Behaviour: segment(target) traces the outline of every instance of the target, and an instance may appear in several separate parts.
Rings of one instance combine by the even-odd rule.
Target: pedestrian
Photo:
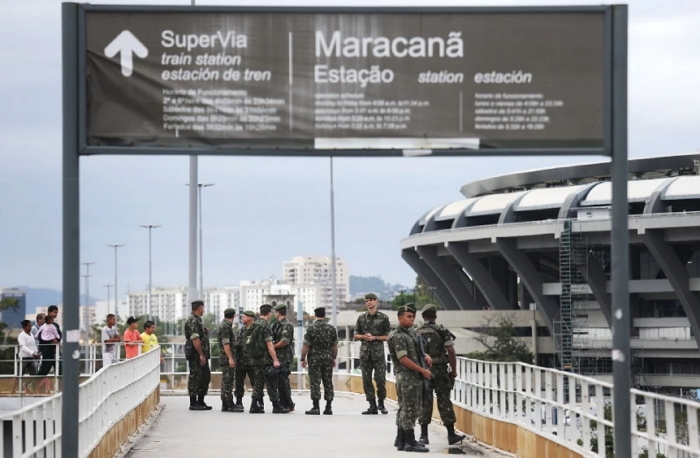
[[[354,339],[362,341],[360,352],[360,362],[364,392],[370,407],[361,413],[365,415],[372,414],[376,415],[380,410],[383,415],[388,413],[383,403],[386,397],[386,358],[384,350],[384,343],[388,338],[391,327],[388,316],[377,309],[378,304],[377,297],[374,293],[369,293],[364,296],[367,311],[358,318],[355,328]],[[373,375],[376,386],[376,398],[374,385],[372,381]]]
[[[39,349],[41,353],[42,359],[38,374],[44,376],[48,374],[53,367],[58,376],[56,361],[57,347],[61,340],[61,337],[58,330],[54,325],[54,316],[50,313],[45,317],[45,322],[40,329],[37,335],[39,339],[40,343]]]
[[[200,300],[196,300],[191,303],[191,314],[185,324],[185,328],[186,346],[185,353],[188,360],[189,369],[188,382],[188,393],[190,397],[190,403],[189,410],[201,411],[206,410],[210,410],[213,408],[207,405],[203,400],[208,392],[211,375],[210,368],[208,362],[210,355],[210,346],[208,333],[208,329],[204,327],[201,318],[204,313],[204,302]]]
[[[291,366],[294,356],[294,327],[287,317],[288,308],[286,304],[279,304],[274,307],[276,322],[272,325],[273,335],[273,342],[276,354],[280,362],[280,366],[278,380],[278,387],[280,402],[281,406],[291,411],[295,411],[295,406],[291,396],[291,386],[289,378],[291,371]]]
[[[159,346],[158,338],[155,333],[156,327],[154,322],[148,319],[144,324],[144,329],[141,334],[142,346],[142,353],[145,353]],[[164,360],[161,350],[160,361],[163,364]]]
[[[433,409],[433,390],[437,399],[437,406],[443,424],[446,428],[448,433],[448,443],[452,445],[463,440],[466,436],[455,433],[454,426],[456,422],[456,418],[450,396],[457,375],[456,368],[456,355],[454,347],[454,335],[442,325],[436,324],[437,314],[437,307],[433,304],[427,304],[422,310],[422,316],[424,324],[417,329],[417,333],[424,341],[425,353],[431,357],[432,362],[431,371],[433,375],[429,390],[424,393],[423,406],[419,421],[421,428],[420,441],[424,444],[429,444],[428,431],[428,426],[431,422]]]
[[[388,344],[396,377],[396,386],[399,409],[397,415],[397,439],[395,443],[398,449],[410,452],[426,452],[430,451],[424,445],[416,441],[414,427],[421,411],[424,386],[424,379],[431,380],[431,374],[429,367],[431,362],[430,357],[425,356],[425,364],[421,360],[423,359],[418,335],[413,329],[415,317],[415,309],[412,303],[399,307],[398,312],[399,326],[392,334]]]
[[[42,313],[40,313],[36,315],[36,321],[34,325],[32,326],[31,331],[32,336],[35,338],[36,344],[38,347],[39,343],[37,336],[38,332],[40,328],[44,323],[46,314]]]
[[[58,306],[54,305],[49,305],[47,312],[47,316],[52,316],[53,318],[52,324],[56,330],[60,341],[62,341],[62,331],[60,326],[57,320],[59,312]],[[57,372],[57,376],[62,374],[61,348],[60,345],[56,345],[56,351],[54,356],[55,362],[55,366],[54,370]],[[45,321],[46,324],[46,318]]]
[[[254,387],[254,393],[258,393],[257,396],[261,412],[257,413],[264,413],[263,394],[263,387],[267,387],[267,392],[273,405],[273,413],[289,413],[288,409],[282,407],[279,402],[278,381],[280,364],[276,354],[273,342],[273,333],[270,324],[270,319],[272,307],[270,304],[263,304],[260,308],[260,316],[256,324],[261,329],[258,331],[254,330],[252,336],[252,345],[263,350],[261,357],[255,359],[256,363],[259,367],[259,371],[256,372],[256,379],[257,383]]]
[[[235,314],[235,310],[231,308],[224,309],[224,317],[217,329],[217,338],[220,351],[219,359],[222,376],[221,388],[222,412],[234,412],[233,391],[235,382],[236,366],[236,361],[234,355],[234,346],[235,338],[232,326]]]
[[[233,412],[244,412],[244,408],[242,402],[245,391],[245,379],[248,378],[252,388],[255,386],[256,374],[259,369],[253,362],[249,345],[247,345],[255,323],[255,312],[246,309],[241,316],[241,321],[243,325],[236,335],[236,350],[235,354],[236,358],[236,366],[235,389],[236,403]],[[254,392],[249,412],[252,413],[258,413],[258,401]]]
[[[123,338],[125,347],[125,353],[126,359],[130,359],[139,355],[142,341],[141,336],[138,330],[138,323],[140,319],[131,315],[127,320],[127,328],[124,332]]]
[[[40,355],[35,339],[31,332],[32,330],[32,325],[30,320],[23,320],[21,323],[22,331],[18,337],[20,364],[20,377],[27,375],[34,376],[37,374],[37,369],[36,362]],[[27,390],[33,389],[33,382],[30,380],[26,387]],[[24,390],[24,386],[20,389]]]
[[[118,330],[116,326],[116,316],[113,314],[108,314],[106,318],[106,326],[103,327],[101,333],[103,367],[106,367],[118,361],[118,347],[117,343],[121,341]]]
[[[320,415],[320,409],[319,405],[321,397],[320,387],[323,383],[325,404],[323,415],[332,415],[332,402],[334,398],[333,381],[333,369],[336,365],[338,345],[337,329],[325,321],[326,310],[324,306],[314,309],[315,320],[307,329],[305,333],[301,357],[301,361],[304,368],[308,367],[311,397],[313,407],[304,413],[308,415]]]

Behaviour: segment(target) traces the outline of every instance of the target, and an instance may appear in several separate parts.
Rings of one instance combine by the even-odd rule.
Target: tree
[[[4,297],[0,299],[0,312],[6,310],[12,309],[17,310],[19,309],[19,299],[14,297]]]
[[[533,359],[532,353],[524,342],[517,338],[517,330],[510,318],[504,316],[500,316],[495,323],[492,319],[487,320],[486,325],[478,330],[480,334],[474,339],[485,347],[486,351],[481,351],[473,352],[467,355],[468,358],[490,361],[532,363]]]

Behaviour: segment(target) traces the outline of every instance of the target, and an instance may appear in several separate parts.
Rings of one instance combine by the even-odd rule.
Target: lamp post
[[[214,183],[199,183],[197,192],[198,223],[199,267],[199,283],[198,290],[200,299],[204,299],[203,270],[203,239],[202,216],[202,189],[208,187],[214,186]],[[189,184],[185,185],[189,187]],[[192,298],[194,301],[196,298]]]
[[[86,265],[86,275],[82,276],[85,278],[85,292],[84,319],[85,321],[84,326],[86,338],[86,345],[89,341],[89,332],[90,328],[89,317],[89,304],[90,300],[89,291],[89,278],[91,277],[90,272],[90,265],[96,264],[94,262],[85,262],[81,264]]]
[[[118,272],[117,267],[117,252],[118,248],[125,246],[124,244],[108,244],[107,246],[114,249],[114,296],[115,300],[114,305],[114,314],[116,315],[118,311],[118,289],[117,285],[118,285],[117,281],[118,277],[117,272]],[[108,301],[108,314],[109,312],[109,299]]]
[[[147,305],[147,319],[151,321],[151,311],[152,281],[152,230],[161,227],[160,225],[139,225],[143,228],[148,229],[149,235],[149,289]]]
[[[109,310],[109,305],[111,300],[110,289],[110,288],[115,285],[109,284],[105,284],[107,285],[102,285],[107,288],[108,298],[108,310],[108,314],[110,313]],[[96,318],[97,320],[97,317]]]

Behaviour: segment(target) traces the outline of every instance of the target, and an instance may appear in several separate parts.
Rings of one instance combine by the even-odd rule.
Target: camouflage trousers
[[[198,359],[196,360],[188,360],[189,367],[188,384],[188,392],[189,396],[206,396],[210,384],[211,376],[210,368],[208,362],[203,367],[200,363]]]
[[[311,398],[313,401],[317,401],[321,399],[320,385],[323,384],[324,392],[324,399],[331,402],[334,398],[333,379],[333,368],[331,362],[312,362],[310,361],[308,366],[310,385]]]
[[[290,374],[289,369],[289,363],[283,364],[281,369],[284,369],[280,374],[278,378],[278,387],[280,402],[284,407],[290,408],[294,406],[291,396],[291,387],[289,377]]]
[[[377,358],[372,359],[368,358],[363,358],[360,362],[363,384],[363,388],[367,401],[371,401],[375,400],[375,389],[372,380],[373,373],[377,387],[376,392],[376,397],[381,401],[386,398],[386,362],[384,358]]]
[[[235,396],[238,398],[243,398],[245,391],[245,380],[247,376],[252,386],[254,389],[256,379],[260,377],[256,374],[259,372],[259,366],[253,365],[238,365],[236,369],[235,386]],[[252,395],[256,397],[255,390]]]
[[[441,420],[444,425],[454,425],[456,421],[454,410],[450,397],[451,391],[454,385],[454,379],[449,375],[448,366],[445,364],[440,364],[432,367],[432,372],[434,376],[431,382],[431,388],[423,397],[423,405],[419,423],[425,425],[431,423],[433,408],[433,391],[437,399],[437,405]]]
[[[264,371],[265,366],[259,366],[258,373],[260,374],[258,378],[258,383],[255,384],[253,388],[253,395],[261,400],[264,396],[263,392],[263,388],[266,388],[270,401],[275,402],[279,400],[278,383],[278,376],[273,376],[268,374]]]
[[[418,373],[412,371],[410,372],[403,371],[396,374],[396,379],[397,397],[399,405],[397,413],[397,426],[404,430],[413,430],[421,412],[423,389],[423,384],[422,379]]]
[[[233,393],[235,381],[236,368],[231,368],[226,364],[222,363],[221,368],[222,375],[221,390],[221,399],[225,401],[233,401]]]

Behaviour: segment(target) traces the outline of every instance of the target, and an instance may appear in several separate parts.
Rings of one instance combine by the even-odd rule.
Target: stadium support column
[[[446,260],[440,258],[435,247],[419,246],[416,251],[420,257],[428,266],[443,282],[461,310],[478,310],[473,290],[474,286],[462,271],[461,274],[471,287],[471,290],[463,283],[459,277],[460,273],[446,265]]]
[[[585,266],[580,266],[579,268],[582,275],[591,289],[608,324],[611,329],[613,325],[611,297],[607,290],[607,278],[603,269],[599,262],[593,255],[589,255]]]
[[[489,306],[493,310],[511,310],[512,308],[503,292],[486,268],[479,259],[478,257],[470,253],[466,243],[453,243],[445,243],[448,251],[472,278],[474,283],[484,296]]]
[[[442,281],[425,262],[420,257],[413,247],[402,250],[402,257],[416,273],[422,277],[430,286],[434,287],[439,300],[447,310],[460,310],[459,306]]]

